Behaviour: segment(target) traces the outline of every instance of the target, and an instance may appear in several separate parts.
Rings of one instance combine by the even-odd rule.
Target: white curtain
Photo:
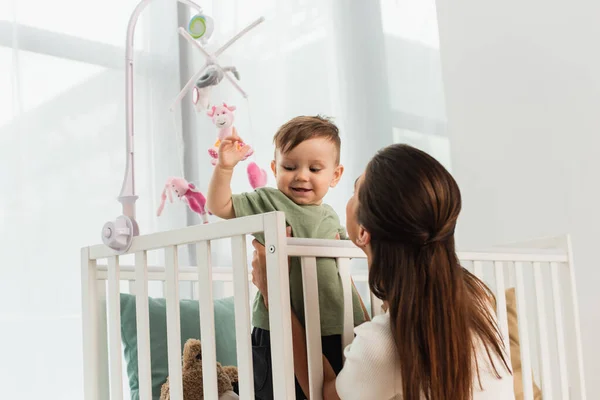
[[[323,114],[333,117],[342,131],[342,161],[346,168],[345,176],[338,187],[330,191],[326,198],[345,221],[345,204],[351,193],[354,180],[362,172],[367,161],[380,148],[394,142],[408,143],[427,151],[450,168],[450,150],[447,136],[435,6],[435,0],[383,0],[379,2],[349,2],[341,0],[322,1],[310,0],[286,1],[263,0],[250,2],[240,1],[213,2],[210,12],[220,24],[216,48],[259,16],[265,15],[266,21],[224,53],[221,59],[224,65],[236,65],[241,75],[240,85],[250,94],[245,100],[226,82],[215,90],[214,101],[224,101],[237,105],[236,124],[241,137],[257,147],[256,160],[266,170],[273,155],[272,137],[280,125],[294,116]],[[205,115],[195,115],[191,124],[195,142],[192,147],[197,154],[193,157],[200,187],[207,189],[211,171],[206,149],[214,140],[215,130]],[[241,192],[251,190],[242,163],[234,173],[234,188]],[[216,258],[225,265],[231,260],[226,242]],[[202,65],[204,58],[192,49],[192,71]],[[274,179],[270,177],[269,185],[275,185]]]
[[[47,398],[82,399],[82,356],[79,248],[99,242],[102,224],[122,213],[117,200],[122,181],[125,163],[125,85],[124,81],[125,37],[128,19],[137,1],[112,0],[100,2],[80,1],[5,0],[0,3],[0,146],[0,360],[0,374],[5,397],[28,399]],[[154,216],[160,189],[159,184],[165,174],[179,174],[174,128],[167,105],[180,88],[176,6],[171,0],[156,0],[146,10],[136,32],[135,105],[138,218],[145,232],[186,225],[184,208],[171,208],[159,221]]]
[[[5,397],[82,399],[82,363],[79,248],[100,242],[100,229],[104,223],[122,213],[117,201],[125,165],[125,121],[124,44],[128,18],[137,2],[132,0],[82,1],[3,0],[0,4],[0,367]],[[377,2],[297,0],[225,1],[199,2],[217,22],[211,52],[260,15],[267,19],[218,58],[225,65],[235,65],[241,74],[240,86],[250,95],[246,101],[224,80],[214,92],[213,100],[237,105],[236,124],[241,136],[256,148],[256,162],[267,169],[273,154],[272,136],[280,125],[295,115],[331,115],[342,131],[342,161],[346,167],[346,177],[326,198],[344,221],[346,202],[355,179],[377,149],[394,142],[407,142],[422,148],[450,167],[434,0],[384,0]],[[198,217],[181,205],[168,205],[160,218],[154,217],[163,183],[169,176],[183,173],[205,192],[212,170],[206,149],[215,139],[216,130],[206,115],[194,113],[189,94],[173,115],[168,109],[174,97],[204,60],[198,51],[177,36],[176,28],[187,22],[191,11],[172,0],[154,0],[142,15],[136,31],[135,98],[135,133],[137,212],[142,234],[199,223]],[[233,192],[250,191],[243,163],[234,175]],[[231,263],[227,242],[215,246],[215,261],[224,267]],[[181,132],[185,141],[184,157],[178,154],[177,136]]]

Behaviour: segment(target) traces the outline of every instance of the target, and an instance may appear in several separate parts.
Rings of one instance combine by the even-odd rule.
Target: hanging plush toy
[[[204,224],[208,223],[208,214],[205,208],[206,202],[204,195],[200,192],[195,190],[196,189],[194,185],[188,182],[184,178],[178,177],[172,177],[167,180],[161,196],[161,202],[157,212],[157,216],[160,216],[163,210],[167,196],[172,204],[173,202],[172,192],[175,192],[178,198],[187,203],[190,209],[200,215]]]
[[[228,80],[231,84],[244,98],[248,97],[246,93],[233,78],[240,80],[240,76],[235,66],[221,66],[217,58],[231,45],[255,27],[265,21],[264,17],[259,18],[250,24],[213,53],[208,52],[204,47],[210,38],[214,30],[214,21],[206,15],[198,14],[190,20],[187,29],[179,26],[178,33],[205,56],[206,62],[188,81],[175,100],[171,108],[172,112],[176,104],[180,102],[188,91],[193,87],[193,103],[197,112],[203,112],[210,108],[207,113],[218,129],[217,140],[214,145],[208,151],[213,166],[217,165],[218,155],[218,150],[221,140],[229,136],[236,135],[236,130],[233,126],[235,106],[229,106],[225,103],[221,106],[211,105],[211,91],[224,79]],[[254,189],[265,186],[267,182],[267,173],[254,162],[250,162],[247,168],[248,179]],[[254,149],[251,148],[244,158],[244,161],[254,154]],[[244,146],[244,143],[238,142],[238,146]]]
[[[234,119],[233,111],[237,108],[234,106],[229,106],[225,103],[221,106],[213,106],[206,114],[211,117],[212,121],[218,129],[217,134],[217,139],[213,147],[209,148],[208,152],[211,158],[211,162],[213,166],[216,165],[218,158],[218,149],[222,140],[230,136],[237,135],[235,128],[233,125]],[[254,151],[251,147],[243,160],[245,160],[253,154]],[[241,141],[237,143],[239,149],[245,145],[245,144]]]
[[[255,162],[249,162],[247,169],[247,173],[250,184],[252,187],[254,189],[265,186],[267,182],[267,172],[259,167]]]
[[[211,162],[214,167],[217,163],[218,159],[218,149],[222,140],[229,136],[238,136],[234,125],[233,127],[235,106],[229,106],[225,103],[221,106],[214,106],[206,114],[211,117],[213,122],[218,129],[217,139],[213,147],[209,148],[208,152],[211,158]],[[248,164],[247,173],[249,181],[253,189],[265,186],[267,182],[267,173],[253,161]],[[242,161],[247,159],[255,153],[251,147],[248,152],[242,160]],[[246,145],[243,141],[237,142],[238,149]]]

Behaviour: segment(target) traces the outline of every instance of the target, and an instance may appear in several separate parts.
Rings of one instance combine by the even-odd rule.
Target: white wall
[[[597,337],[600,333],[599,291],[600,287],[600,266],[595,256],[600,236],[600,213],[597,208],[600,195],[600,54],[598,50],[600,2],[593,0],[579,0],[561,3],[545,0],[507,0],[500,2],[483,2],[476,0],[437,0],[440,45],[448,124],[452,146],[452,167],[463,192],[464,206],[459,233],[460,248],[481,246],[568,232],[573,236],[588,398],[599,398],[600,384],[595,373],[600,370],[600,348]]]

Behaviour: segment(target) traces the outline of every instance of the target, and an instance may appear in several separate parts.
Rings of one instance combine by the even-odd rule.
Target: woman
[[[492,294],[482,282],[459,265],[455,250],[454,231],[461,206],[460,192],[455,181],[445,168],[426,153],[406,145],[392,145],[380,151],[369,163],[365,172],[355,183],[355,192],[347,206],[347,228],[350,239],[366,253],[369,269],[369,285],[372,292],[383,301],[386,313],[356,328],[354,341],[345,350],[346,362],[338,377],[324,357],[324,399],[393,399],[464,400],[513,399],[513,383],[504,345],[491,306]],[[293,314],[292,323],[296,377],[304,392],[309,393],[304,329]],[[253,280],[262,294],[267,292],[263,250],[259,244],[253,243],[256,249],[253,261]]]

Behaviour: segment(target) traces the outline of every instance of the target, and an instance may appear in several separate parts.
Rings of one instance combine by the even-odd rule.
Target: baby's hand
[[[246,145],[240,147],[241,138],[235,134],[234,136],[230,136],[222,140],[219,147],[218,156],[218,160],[217,165],[224,168],[232,169],[242,160],[243,160],[250,149],[250,146]]]

